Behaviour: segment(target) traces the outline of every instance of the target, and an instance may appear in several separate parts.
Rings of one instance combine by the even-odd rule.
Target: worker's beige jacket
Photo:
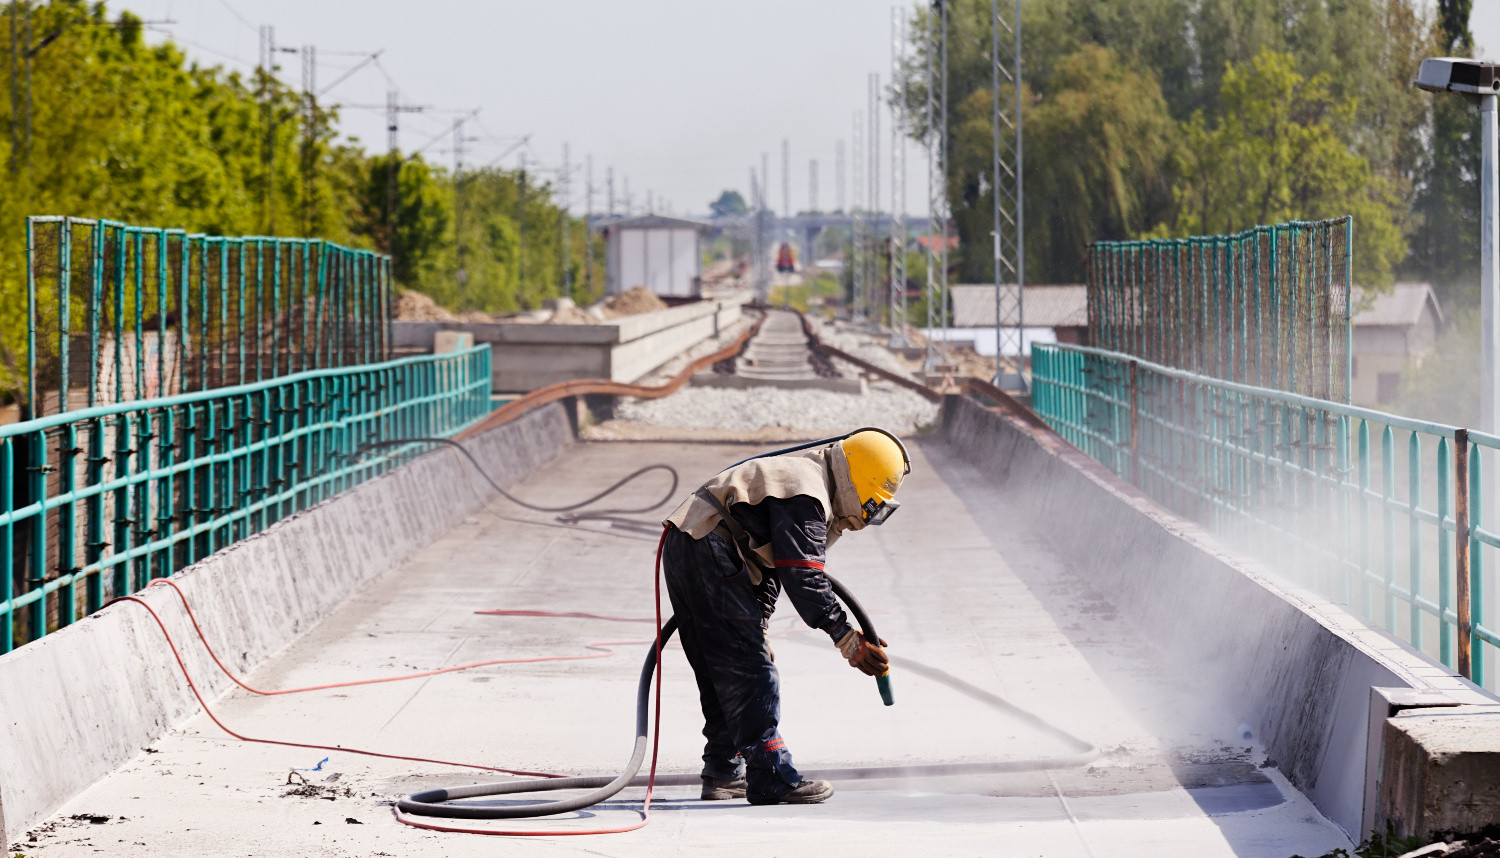
[[[863,529],[864,523],[860,501],[850,479],[849,465],[839,444],[833,443],[825,446],[772,457],[753,459],[721,472],[702,486],[728,509],[737,503],[757,504],[767,498],[789,498],[804,494],[818,501],[828,517],[827,545],[831,546],[843,531]],[[701,539],[720,526],[720,515],[712,505],[697,496],[695,491],[663,522],[673,525],[694,539]],[[752,582],[758,585],[763,577],[756,563],[771,569],[774,563],[770,544],[750,545],[754,559],[749,570]]]

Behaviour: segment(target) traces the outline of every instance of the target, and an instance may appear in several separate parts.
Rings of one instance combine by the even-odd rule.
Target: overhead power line
[[[238,20],[241,24],[249,29],[253,32],[259,32],[258,27],[250,21],[238,11],[226,0],[218,0],[218,2]]]

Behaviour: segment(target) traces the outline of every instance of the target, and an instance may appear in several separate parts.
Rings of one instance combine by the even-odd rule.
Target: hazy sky
[[[865,111],[869,72],[890,78],[890,4],[869,0],[431,0],[419,4],[346,0],[126,0],[122,4],[149,20],[175,19],[164,27],[202,61],[248,71],[258,59],[260,24],[273,25],[280,46],[318,45],[318,84],[325,87],[360,59],[349,53],[385,49],[380,61],[391,80],[371,66],[357,73],[324,97],[351,105],[383,105],[393,82],[405,102],[435,110],[401,115],[401,147],[410,152],[450,129],[456,111],[480,108],[465,163],[482,165],[504,152],[518,135],[530,134],[526,158],[553,170],[560,165],[565,141],[577,165],[593,155],[596,209],[602,209],[605,169],[613,166],[620,199],[627,182],[638,207],[648,190],[677,213],[698,213],[726,187],[748,192],[748,170],[770,154],[770,205],[782,209],[781,140],[791,141],[791,207],[807,208],[809,158],[819,160],[819,205],[831,209],[835,201],[835,144],[851,137],[855,111]],[[386,149],[383,109],[344,108],[342,127],[374,152]],[[1471,23],[1483,56],[1500,57],[1500,0],[1478,0]],[[925,152],[908,146],[907,208],[926,212]],[[880,128],[881,203],[890,206],[890,116],[883,114]],[[301,86],[301,58],[282,52],[280,76],[292,86]],[[451,165],[451,137],[441,137],[423,154]],[[582,171],[575,173],[574,209],[582,212]],[[515,166],[514,152],[503,163]]]
[[[502,138],[530,133],[528,161],[559,167],[565,141],[576,165],[592,154],[600,209],[606,168],[613,166],[620,197],[626,180],[638,206],[648,190],[678,213],[701,212],[725,187],[748,191],[749,169],[767,152],[771,160],[770,205],[782,208],[781,141],[790,140],[793,208],[807,207],[809,160],[819,159],[819,206],[833,208],[835,140],[851,136],[854,112],[865,108],[870,71],[889,79],[891,4],[866,0],[528,0],[427,0],[421,3],[320,0],[130,0],[120,4],[150,20],[172,18],[169,30],[198,58],[232,68],[253,68],[259,51],[258,26],[272,24],[279,45],[317,44],[320,87],[360,60],[331,52],[385,50],[381,62],[407,102],[449,110],[481,108],[473,133],[490,139],[470,141],[466,164],[485,163],[511,145]],[[367,67],[325,97],[351,104],[384,105],[389,84],[377,69]],[[387,147],[383,110],[344,109],[342,127],[375,152]],[[402,114],[401,147],[414,150],[452,125],[453,113]],[[908,151],[908,207],[925,212],[925,159],[915,145]],[[890,123],[881,116],[882,202],[890,205]],[[281,79],[300,87],[301,58],[281,53]],[[427,156],[452,165],[451,141],[444,137],[425,152]],[[582,171],[575,174],[576,210],[582,211]]]

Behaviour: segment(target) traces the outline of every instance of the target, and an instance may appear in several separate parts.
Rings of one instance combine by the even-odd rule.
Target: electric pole
[[[782,147],[782,160],[783,164],[782,183],[782,200],[783,204],[781,218],[788,218],[792,216],[793,212],[790,200],[790,166],[791,168],[789,141],[784,137]]]
[[[845,151],[845,140],[836,140],[835,157],[835,210],[839,212],[846,212],[846,174]]]
[[[905,127],[903,102],[898,98],[892,100],[891,145],[891,221],[889,275],[891,284],[889,313],[892,332],[888,345],[893,348],[907,348],[910,344],[907,334],[906,281],[906,260],[907,228],[905,206]],[[905,17],[901,8],[892,8],[892,84],[901,79],[906,50],[905,41]]]
[[[564,143],[562,149],[562,163],[558,185],[560,220],[560,253],[561,257],[560,288],[562,297],[571,297],[572,277],[570,251],[570,223],[569,208],[571,204],[571,170],[569,145]]]
[[[996,385],[1007,391],[1024,392],[1027,388],[1024,373],[1025,364],[1023,300],[1024,288],[1024,239],[1021,62],[1021,33],[1020,0],[1015,0],[1014,11],[1008,21],[1002,14],[1002,7],[1010,4],[992,0],[992,89],[994,264],[996,314]],[[1011,87],[1014,99],[1001,99],[1002,83]],[[1014,280],[1013,290],[1004,282],[1007,277]]]
[[[585,287],[591,301],[595,295],[594,259],[592,251],[592,230],[594,186],[593,178],[592,155],[588,154],[585,163],[585,240],[584,248],[585,256]]]
[[[810,211],[815,212],[819,212],[818,163],[817,159],[811,159],[809,162],[809,189],[808,206]]]
[[[316,46],[308,44],[301,47],[304,120],[304,135],[302,159],[302,234],[309,237],[314,233],[316,146],[318,131],[318,121],[316,101]]]
[[[32,130],[31,90],[32,46],[31,3],[27,0],[18,3],[13,1],[9,8],[10,40],[11,150],[10,169],[13,174],[20,172],[21,167],[29,161]]]
[[[851,273],[851,320],[857,323],[865,322],[865,269],[863,263],[864,214],[863,194],[866,189],[863,172],[864,134],[864,121],[859,111],[854,111],[852,124],[851,169],[852,187],[849,265]]]
[[[867,270],[865,280],[868,293],[865,300],[870,324],[878,324],[880,317],[878,295],[880,280],[878,243],[880,187],[879,128],[879,73],[870,73],[868,79],[868,103],[867,108],[868,132],[868,206],[869,210],[866,261]]]
[[[467,116],[459,116],[453,120],[453,134],[454,171],[453,175],[454,193],[455,278],[457,287],[458,305],[466,309],[468,305],[467,285],[468,277],[466,267],[466,248],[463,229],[463,171],[466,139],[463,128]]]
[[[273,25],[262,25],[259,29],[259,80],[263,139],[262,144],[263,192],[261,221],[264,235],[274,235],[274,202],[273,193],[275,178],[275,129],[274,84],[276,51]]]
[[[398,90],[392,89],[387,92],[386,113],[388,135],[386,252],[390,256],[393,273],[399,270],[397,233],[399,226],[399,172],[402,160],[399,149],[399,115],[404,112],[421,112],[427,108],[401,103]]]
[[[927,50],[927,119],[929,166],[929,221],[938,234],[929,236],[927,287],[927,314],[928,332],[925,368],[929,371],[947,363],[946,340],[937,339],[947,335],[947,264],[948,214],[946,188],[947,108],[947,43],[948,13],[945,0],[932,0],[931,39]]]
[[[518,239],[517,244],[517,291],[524,294],[525,276],[525,226],[527,187],[526,154],[523,150],[518,156],[518,186],[516,219]]]
[[[614,173],[612,165],[606,169],[607,203],[607,216],[613,220],[616,213],[615,188]]]

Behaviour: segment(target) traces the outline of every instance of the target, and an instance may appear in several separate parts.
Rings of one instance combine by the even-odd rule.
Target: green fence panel
[[[1351,381],[1351,277],[1352,217],[1261,226],[1240,233],[1175,239],[1099,242],[1090,247],[1087,270],[1089,344],[1093,346],[1217,378],[1347,403]]]
[[[1198,522],[1295,581],[1348,606],[1350,610],[1493,691],[1497,687],[1494,666],[1500,631],[1486,624],[1485,595],[1495,589],[1485,578],[1500,550],[1500,528],[1484,519],[1484,465],[1500,454],[1500,437],[1270,388],[1228,381],[1146,360],[1130,354],[1082,346],[1035,344],[1032,349],[1034,411],[1064,438],[1170,510]]]
[[[96,406],[247,383],[308,370],[382,361],[391,357],[389,257],[316,239],[213,236],[109,221],[48,216],[27,219],[28,315],[26,414],[35,417]]]
[[[417,446],[356,453],[369,443],[415,436],[450,436],[477,421],[491,410],[490,350],[487,344],[460,352],[292,373],[243,384],[169,396],[98,405],[0,427],[0,653],[36,639],[102,606],[110,598],[129,594],[283,518],[383,472],[421,450]]]

